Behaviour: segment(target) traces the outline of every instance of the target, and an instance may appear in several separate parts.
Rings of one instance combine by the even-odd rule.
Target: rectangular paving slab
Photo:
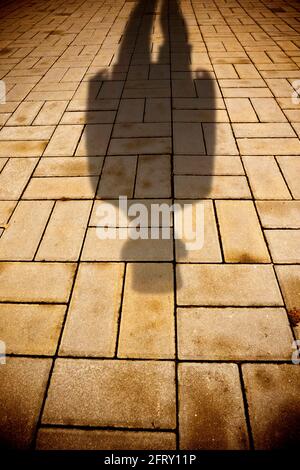
[[[55,365],[42,420],[43,423],[63,424],[67,420],[68,424],[79,425],[113,426],[134,428],[165,429],[173,429],[176,425],[175,400],[175,372],[174,363],[170,362],[143,361],[66,359],[58,359]]]
[[[177,267],[177,300],[179,305],[195,305],[204,306],[208,305],[217,306],[267,306],[282,305],[283,303],[272,266],[262,265],[215,265],[179,264]]]

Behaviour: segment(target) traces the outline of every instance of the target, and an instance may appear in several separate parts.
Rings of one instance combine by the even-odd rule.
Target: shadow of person
[[[119,214],[119,196],[128,196],[128,205],[137,202],[145,204],[149,210],[151,203],[159,204],[186,203],[192,204],[209,196],[213,166],[215,109],[214,100],[214,81],[210,72],[211,66],[195,16],[187,3],[173,0],[140,0],[126,2],[93,65],[102,64],[100,70],[90,81],[87,114],[92,110],[116,110],[116,119],[110,124],[94,124],[86,126],[86,145],[90,163],[90,172],[92,176],[96,158],[105,157],[98,183],[93,176],[91,182],[100,206],[101,202],[109,202]],[[142,229],[148,228],[148,239],[132,239],[130,230],[126,240],[117,239],[101,241],[106,257],[95,253],[95,260],[135,262],[131,278],[132,288],[137,291],[148,292],[167,292],[171,287],[158,278],[149,283],[141,282],[139,262],[189,262],[195,260],[186,249],[186,241],[177,235],[174,241],[174,216],[172,214],[170,224],[173,228],[169,239],[154,239],[151,235],[152,220],[141,218],[136,210],[135,217],[127,218]],[[159,221],[160,232],[169,225],[166,218]],[[182,283],[177,274],[176,284],[179,289]],[[207,127],[204,139],[203,130],[204,121]],[[186,8],[186,21],[183,16],[182,8]],[[121,37],[115,54],[115,43]]]

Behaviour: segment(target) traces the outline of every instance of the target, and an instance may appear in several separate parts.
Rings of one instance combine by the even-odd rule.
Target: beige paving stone
[[[65,112],[62,117],[60,123],[63,124],[98,124],[113,123],[115,118],[115,111],[73,111],[71,112]]]
[[[177,312],[178,344],[179,359],[184,360],[244,360],[248,361],[269,360],[289,360],[291,355],[291,344],[293,339],[285,309],[281,308],[228,308],[179,308]],[[280,330],[280,336],[277,335]]]
[[[37,162],[37,158],[13,158],[8,161],[5,167],[2,171],[0,175],[0,199],[3,200],[18,200],[18,199],[23,191]]]
[[[252,124],[245,123],[233,124],[233,129],[234,133],[237,138],[252,137],[267,137],[265,138],[274,137],[294,137],[295,133],[289,123],[272,123],[250,123]]]
[[[211,97],[215,98],[216,97],[221,97],[221,94],[219,88],[218,83],[216,80],[208,79],[209,78],[205,79],[195,80],[195,84],[197,92],[198,97],[205,97],[203,98]]]
[[[223,88],[222,91],[224,98],[261,98],[272,97],[271,91],[267,88],[260,88]]]
[[[290,122],[296,123],[300,122],[300,116],[299,109],[285,109],[285,112],[286,116]],[[289,107],[289,104],[288,105]]]
[[[0,113],[0,125],[3,126],[4,126],[6,122],[7,122],[10,117],[10,114],[8,113]]]
[[[216,201],[217,214],[220,227],[221,238],[226,262],[263,263],[269,263],[270,259],[258,218],[256,214],[255,207],[252,201]]]
[[[230,124],[222,123],[212,124],[214,123],[204,123],[203,126],[204,136],[208,155],[238,155],[238,151],[231,128]]]
[[[87,108],[89,111],[102,110],[117,110],[118,108],[119,100],[111,99],[91,100],[88,104],[86,99],[72,99],[69,103],[67,107],[67,111],[87,111]]]
[[[67,101],[46,101],[41,110],[34,121],[34,125],[57,125],[61,118],[68,103]]]
[[[299,405],[298,396],[300,377],[300,369],[292,364],[244,364],[242,369],[246,390],[250,420],[254,442],[255,449],[286,449],[295,448],[298,444],[300,435],[298,418],[299,414]]]
[[[246,98],[229,98],[225,99],[226,107],[232,122],[257,122],[258,120],[250,101]]]
[[[198,156],[180,155],[174,157],[174,174],[197,175],[244,175],[244,170],[240,158],[231,156],[204,156],[200,158]]]
[[[66,82],[81,81],[86,71],[86,68],[84,67],[71,67],[63,77],[61,81],[62,82]]]
[[[66,429],[41,428],[38,434],[37,441],[37,449],[42,450],[135,450],[176,450],[176,437],[175,433],[167,432],[157,432],[117,430],[96,430]]]
[[[232,64],[215,64],[214,67],[215,72],[218,79],[227,78],[238,78],[238,76]]]
[[[29,261],[33,259],[35,253],[51,212],[53,205],[53,201],[20,201],[17,206],[3,235],[0,242],[0,260],[25,260]]]
[[[44,396],[51,364],[49,359],[15,358],[7,358],[6,365],[1,367],[0,372],[0,392],[1,400],[0,409],[1,423],[0,428],[2,445],[6,448],[15,449],[29,449],[33,438]]]
[[[145,80],[148,78],[149,72],[149,64],[130,64],[128,72],[128,77],[127,75],[128,80]],[[152,65],[151,63],[150,68]]]
[[[108,151],[108,155],[120,155],[143,154],[160,154],[171,153],[171,139],[167,137],[145,138],[141,137],[137,138],[114,138],[110,140]]]
[[[74,153],[79,139],[81,135],[83,129],[83,125],[59,125],[56,129],[44,153],[45,156],[72,156]],[[66,140],[66,134],[69,137]]]
[[[94,197],[98,177],[46,177],[44,178],[32,178],[29,183],[24,194],[23,198],[28,199],[90,199]]]
[[[219,109],[215,110],[209,110],[173,110],[173,122],[180,122],[197,123],[206,122],[228,122],[229,120],[226,110]]]
[[[299,248],[300,238],[300,232],[297,230],[284,229],[286,230],[265,230],[265,234],[270,250],[273,262],[276,263],[287,263],[292,264],[300,262],[300,252]]]
[[[299,115],[298,110],[299,112],[298,108],[299,104],[297,103],[293,103],[290,97],[288,98],[283,98],[277,97],[276,100],[281,108],[282,109],[283,109],[285,113],[292,113],[293,116],[294,112],[296,115]]]
[[[298,136],[299,138],[300,134],[300,123],[292,123],[294,129]]]
[[[105,160],[97,194],[97,197],[102,198],[112,198],[122,196],[132,197],[134,188],[137,160],[137,156],[116,156],[112,157],[109,157]]]
[[[118,351],[118,357],[160,359],[174,358],[175,352],[174,329],[174,305],[173,282],[173,269],[171,264],[158,263],[136,264],[130,263],[127,268],[123,304],[121,318],[120,333]]]
[[[299,313],[300,311],[300,267],[297,265],[283,265],[275,267],[279,282],[282,292],[291,324],[299,329],[300,317]]]
[[[0,141],[9,141],[14,140],[12,141],[23,140],[49,140],[54,130],[54,126],[8,126],[10,127],[5,127],[1,129],[0,134]]]
[[[202,201],[204,212],[204,219],[203,221],[204,225],[201,232],[204,236],[203,245],[200,249],[194,249],[190,250],[188,244],[196,242],[196,237],[195,235],[191,241],[184,233],[182,238],[175,240],[176,258],[177,262],[221,262],[222,258],[219,241],[213,205],[212,201],[206,200]],[[183,204],[193,204],[192,213],[192,219],[194,234],[196,234],[196,209],[196,205],[199,201],[188,200],[184,201],[180,200],[175,200],[176,203],[181,205],[183,211]]]
[[[44,103],[43,102],[22,102],[7,122],[7,125],[20,126],[30,125],[33,121],[37,114],[40,110]]]
[[[261,222],[264,228],[300,228],[300,201],[296,201],[257,201],[256,205],[259,215]]]
[[[32,101],[40,101],[44,100],[49,101],[56,101],[69,100],[73,97],[74,91],[68,91],[64,90],[64,91],[59,90],[57,91],[32,91],[26,98],[27,100]]]
[[[97,99],[119,99],[122,93],[123,85],[124,82],[120,81],[104,81],[102,85],[99,93],[97,97]]]
[[[105,155],[109,141],[112,127],[112,124],[88,124],[85,128],[79,142],[78,147],[76,151],[76,155],[81,156],[86,156]]]
[[[6,164],[8,160],[8,158],[0,158],[0,173],[1,171],[4,167]]]
[[[18,102],[14,102],[10,101],[11,102],[6,101],[6,103],[2,103],[1,106],[1,113],[13,113],[15,111],[19,104]]]
[[[122,99],[117,113],[116,122],[120,123],[137,122],[142,122],[143,118],[144,110],[144,99]]]
[[[251,88],[251,87],[255,88],[264,87],[265,83],[264,82],[261,78],[251,78],[253,79],[247,78],[243,78],[245,79],[223,79],[219,80],[219,86],[222,88],[231,88],[229,87],[238,88]]]
[[[0,201],[0,226],[6,225],[16,205],[16,202],[12,201]]]
[[[72,282],[75,270],[75,265],[71,263],[67,264],[57,263],[4,262],[3,262],[0,265],[0,298],[2,302],[67,302],[72,285]]]
[[[180,154],[203,155],[206,153],[202,134],[201,123],[173,123],[173,130],[174,154]]]
[[[253,64],[240,64],[238,63],[234,66],[240,78],[247,78],[245,79],[252,78],[260,78],[260,76],[256,68]]]
[[[88,82],[84,82],[80,83],[73,97],[72,101],[85,100],[87,106],[89,100],[95,100],[100,89],[102,85],[102,81],[98,81],[94,80],[98,77],[92,76],[92,79],[90,85]]]
[[[166,64],[161,65],[157,63],[153,64],[150,64],[150,68],[149,77],[150,80],[155,79],[153,80],[162,79],[169,79],[170,77],[170,73],[169,66],[170,65]]]
[[[170,155],[144,155],[139,157],[138,162],[135,189],[135,197],[148,198],[146,197],[163,198],[171,197],[171,183],[170,178],[171,172]]]
[[[97,236],[97,228],[90,227],[87,232],[82,254],[81,260],[86,261],[169,261],[173,260],[173,247],[172,234],[170,235],[171,239],[162,239],[160,234],[160,239],[150,239],[150,229],[147,230],[148,239],[141,239],[133,240],[127,237],[127,239],[121,239],[120,229],[116,229],[116,234],[114,229],[110,229],[110,238],[102,239]]]
[[[178,175],[174,177],[175,183],[175,197],[180,199],[193,198],[191,199],[211,198],[222,199],[226,198],[235,199],[246,199],[251,197],[246,178],[243,176],[194,176]]]
[[[180,448],[193,450],[200,449],[214,450],[247,449],[249,445],[248,440],[241,387],[237,365],[233,364],[206,364],[184,363],[179,365],[179,426]]]
[[[144,121],[147,122],[171,122],[171,104],[169,98],[146,98],[145,110]]]
[[[97,156],[99,157],[53,157],[41,158],[34,173],[35,177],[42,176],[87,176],[92,175],[90,176],[100,175],[104,159],[104,157]]]
[[[112,137],[117,137],[126,138],[131,137],[163,137],[171,135],[171,127],[169,123],[116,123],[114,126]],[[0,136],[1,138],[1,131]]]
[[[298,155],[300,152],[300,143],[299,139],[295,138],[252,138],[250,139],[246,138],[236,139],[241,155],[288,155]]]
[[[286,122],[286,118],[274,98],[251,98],[251,102],[261,122]],[[248,119],[244,120],[248,122]]]
[[[294,90],[294,89],[286,79],[266,79],[266,82],[268,86],[276,98],[277,97],[291,97]]]
[[[177,289],[177,300],[179,305],[184,305],[241,306],[273,306],[282,305],[282,300],[273,270],[271,266],[257,265],[213,265],[205,264],[201,265],[193,264],[186,265],[182,264],[177,266],[177,277],[179,285]]]
[[[59,305],[10,304],[0,304],[0,337],[6,344],[6,352],[10,354],[47,355],[53,355],[55,353],[66,308],[65,306]]]
[[[278,156],[277,160],[287,182],[289,188],[294,198],[298,199],[300,198],[299,179],[298,177],[300,168],[300,163],[299,156],[288,156],[282,157]]]
[[[40,157],[43,153],[46,147],[47,143],[46,141],[33,141],[20,140],[16,141],[0,141],[0,157],[7,157],[8,155],[11,157]]]
[[[164,98],[164,97],[168,98],[172,95],[170,89],[166,88],[133,88],[131,89],[125,89],[123,93],[123,97],[127,99],[138,98]]]
[[[27,84],[29,83],[25,84],[15,84],[12,89],[7,92],[6,99],[9,101],[19,101],[23,100],[33,87],[35,85],[31,83]]]
[[[41,243],[36,256],[36,260],[67,261],[76,261],[79,256],[85,233],[92,204],[92,201],[57,201],[51,216]],[[1,243],[0,245],[0,256],[1,254]]]
[[[263,78],[286,78],[290,79],[294,78],[298,79],[298,71],[294,69],[293,65],[291,65],[287,63],[288,64],[274,64],[272,65],[277,65],[278,69],[278,70],[271,69],[267,70],[265,70],[261,69],[261,74]],[[283,70],[280,69],[282,68]]]
[[[271,156],[245,156],[243,160],[251,188],[255,198],[258,199],[291,199],[291,197],[286,184],[276,163],[276,160]]]
[[[172,79],[171,83],[172,85],[172,96],[177,97],[197,97],[196,92],[195,85],[193,81],[189,79],[182,79],[180,80]]]
[[[62,424],[67,420],[69,424],[128,427],[129,428],[174,429],[176,424],[175,409],[175,371],[173,362],[139,361],[93,360],[81,359],[77,360],[69,359],[57,359],[55,366],[42,419],[43,423],[53,423]]]
[[[123,264],[97,263],[82,263],[80,265],[75,284],[59,353],[62,355],[95,356],[102,357],[113,357],[115,353],[118,325],[119,313],[123,280],[124,268]]]
[[[225,109],[224,99],[218,98],[207,97],[205,98],[174,98],[172,101],[172,105],[173,109],[181,109],[185,110],[190,109]]]

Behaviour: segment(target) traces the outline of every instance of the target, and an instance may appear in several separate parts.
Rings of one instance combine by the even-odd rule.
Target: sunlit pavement
[[[299,370],[296,340],[299,336],[300,304],[300,142],[300,67],[300,4],[295,1],[224,0],[182,1],[67,0],[51,1],[6,1],[1,6],[0,68],[1,92],[6,88],[6,102],[0,105],[0,312],[0,442],[5,447],[52,449],[269,449],[297,446],[300,438]],[[102,239],[98,237],[99,211],[106,200],[118,212],[119,195],[146,205],[204,201],[204,246],[200,249],[188,250],[184,240],[175,239],[173,217],[160,224],[171,228],[171,238],[142,240]]]

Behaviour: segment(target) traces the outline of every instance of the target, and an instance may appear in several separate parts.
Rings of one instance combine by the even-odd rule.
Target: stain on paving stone
[[[14,51],[16,49],[10,48],[4,48],[0,49],[0,55],[5,55],[10,53]]]
[[[279,7],[277,8],[268,8],[274,13],[284,13],[285,11],[283,8]]]
[[[51,30],[53,31],[49,31],[48,34],[51,35],[63,35],[68,34],[64,31],[60,30]]]
[[[257,369],[255,372],[255,377],[259,385],[264,389],[272,390],[276,385],[272,376],[272,374],[271,374],[266,371],[266,369]]]
[[[291,322],[292,326],[297,326],[300,322],[300,310],[298,309],[291,309],[293,310],[288,310],[288,316]]]
[[[238,258],[238,262],[241,263],[246,263],[244,264],[251,263],[257,263],[257,259],[250,255],[250,254],[245,253],[239,254],[241,253],[237,253],[236,258]]]

